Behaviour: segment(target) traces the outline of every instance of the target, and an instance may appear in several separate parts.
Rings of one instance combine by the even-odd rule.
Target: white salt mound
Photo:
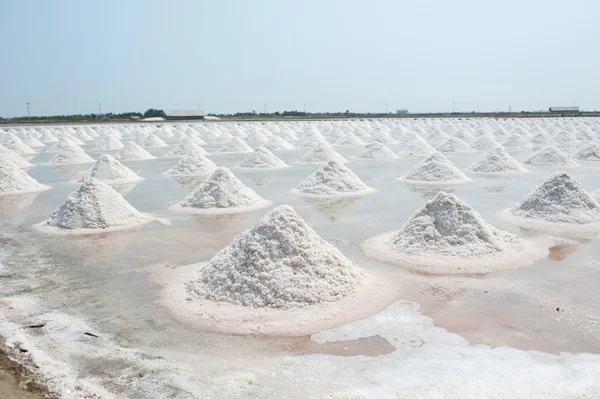
[[[429,156],[437,151],[428,143],[424,140],[419,138],[420,139],[413,140],[401,153],[406,156],[416,157]]]
[[[507,153],[502,146],[499,145],[494,148],[484,153],[471,164],[467,169],[469,171],[478,173],[495,174],[500,174],[519,173],[528,171],[521,164]]]
[[[131,183],[143,180],[136,173],[122,164],[112,156],[107,154],[104,154],[98,158],[95,165],[87,173],[85,178],[93,178],[108,184],[123,183]]]
[[[33,154],[36,152],[34,150],[23,142],[20,138],[9,132],[5,137],[4,146],[14,152],[20,155]]]
[[[219,167],[203,184],[187,196],[179,205],[188,210],[204,211],[204,213],[232,213],[248,211],[268,206],[270,202],[264,200],[250,188],[246,186],[227,168],[223,167]]]
[[[23,194],[47,190],[49,187],[43,185],[39,183],[25,172],[19,168],[19,166],[8,160],[3,160],[0,163],[0,195]]]
[[[234,137],[224,144],[224,145],[215,151],[218,153],[234,154],[239,153],[249,153],[253,151],[251,147],[238,137]]]
[[[258,147],[254,152],[249,155],[243,160],[239,166],[241,168],[263,169],[267,168],[271,169],[287,167],[288,165],[275,155],[264,147]]]
[[[93,163],[94,161],[90,156],[85,153],[83,149],[77,145],[71,142],[67,142],[62,145],[62,147],[56,155],[50,160],[50,164],[59,164],[63,165],[70,164],[78,164]]]
[[[98,145],[93,149],[98,150],[116,150],[121,149],[124,147],[120,140],[110,135],[106,135],[106,136],[99,139]]]
[[[307,196],[320,197],[353,196],[368,194],[375,190],[370,188],[357,176],[348,168],[340,162],[336,160],[331,160],[326,163],[322,164],[317,170],[298,185],[293,191]]]
[[[153,159],[156,158],[143,148],[133,141],[131,141],[126,143],[119,153],[118,157],[122,161],[132,161]]]
[[[298,163],[307,164],[321,164],[330,160],[336,160],[343,163],[347,161],[327,143],[320,143],[311,149],[304,155],[298,160]]]
[[[545,146],[533,154],[523,162],[526,164],[534,166],[577,166],[578,164],[574,161],[571,158],[568,154],[553,146]]]
[[[170,169],[165,172],[166,175],[178,176],[204,176],[212,174],[217,169],[217,165],[212,161],[204,156],[202,153],[196,152],[197,153],[192,152],[182,158]]]
[[[196,153],[207,154],[207,151],[199,145],[197,143],[194,137],[185,138],[176,146],[168,153],[164,156],[169,157],[183,157],[192,153]]]
[[[293,150],[295,148],[293,145],[283,138],[276,136],[272,136],[269,140],[264,146],[266,148],[271,151],[289,150]]]
[[[475,152],[467,143],[460,139],[456,137],[451,137],[437,147],[437,151],[441,152],[450,153],[462,153]]]
[[[600,161],[600,144],[593,142],[586,144],[581,147],[574,153],[573,158],[584,161]]]
[[[499,144],[491,137],[487,135],[483,135],[474,141],[471,145],[472,148],[478,150],[488,150],[493,148]]]
[[[346,133],[346,134],[335,142],[334,141],[334,145],[339,146],[357,146],[364,145],[364,142],[358,137],[352,133]]]
[[[384,144],[379,142],[372,142],[364,147],[357,155],[357,158],[364,159],[393,159],[398,158],[396,154]]]
[[[284,205],[276,208],[268,213],[252,228],[238,235],[231,244],[216,254],[196,275],[186,282],[186,288],[189,294],[197,298],[257,308],[294,309],[325,302],[334,302],[354,292],[364,275],[336,248],[324,240],[298,216],[290,206]]]
[[[2,145],[0,145],[0,163],[7,161],[11,162],[21,168],[25,168],[34,166],[30,162],[26,161],[23,157],[13,151],[8,149]]]
[[[166,147],[167,145],[164,141],[154,134],[150,134],[144,141],[142,145],[143,147],[148,148],[153,148]]]
[[[414,166],[406,173],[400,177],[400,180],[416,184],[436,185],[445,184],[455,184],[467,182],[471,180],[442,154],[438,152],[436,152],[418,163]]]

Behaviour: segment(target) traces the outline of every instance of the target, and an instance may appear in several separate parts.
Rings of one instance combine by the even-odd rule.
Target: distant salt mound
[[[321,143],[311,149],[304,155],[298,160],[298,163],[305,164],[321,164],[330,160],[336,160],[343,163],[347,161],[327,143]]]
[[[557,172],[550,176],[515,206],[508,211],[502,212],[501,216],[523,227],[544,228],[563,230],[572,227],[600,227],[600,205],[585,189],[581,184],[565,172]]]
[[[22,142],[32,148],[36,148],[45,147],[45,144],[44,144],[34,137],[32,135],[26,134],[21,137]]]
[[[42,143],[47,144],[54,143],[59,141],[52,133],[48,132],[44,132],[40,138],[39,139]]]
[[[183,157],[192,153],[196,153],[207,154],[207,151],[203,148],[199,146],[192,136],[184,139],[168,153],[164,156],[169,157]]]
[[[144,180],[133,171],[122,164],[116,159],[110,155],[105,154],[100,156],[93,167],[89,170],[84,178],[92,178],[110,184],[122,184],[138,182]]]
[[[384,144],[392,144],[396,142],[387,131],[380,131],[380,132],[376,134],[372,137],[372,141],[377,142]]]
[[[538,133],[531,137],[530,141],[534,146],[539,147],[550,145],[555,145],[557,144],[555,140],[549,135],[546,133]]]
[[[271,151],[293,150],[295,147],[285,139],[281,137],[276,136],[272,136],[269,140],[263,147]]]
[[[369,187],[347,167],[337,160],[330,160],[322,165],[312,174],[303,181],[292,191],[310,197],[341,197],[365,195],[376,191]]]
[[[571,158],[568,154],[553,146],[545,146],[533,154],[523,162],[526,164],[534,166],[542,166],[551,167],[560,166],[564,167],[577,166],[578,164],[574,161]]]
[[[274,169],[287,167],[288,165],[270,151],[264,147],[258,147],[254,152],[249,155],[241,162],[239,166],[240,168],[261,169]]]
[[[451,194],[440,192],[435,198],[429,201],[408,220],[399,231],[381,234],[366,241],[361,247],[367,256],[386,262],[398,264],[421,272],[439,274],[485,273],[500,269],[512,268],[529,263],[543,254],[528,254],[524,242],[517,236],[497,229],[482,218],[480,214],[467,204]]]
[[[103,151],[108,150],[118,150],[123,148],[124,146],[119,139],[115,138],[115,137],[110,135],[106,135],[106,136],[100,138],[99,141],[98,145],[93,149],[95,150],[99,150]]]
[[[519,134],[515,133],[513,134],[512,134],[508,137],[501,143],[503,147],[508,148],[520,148],[520,149],[529,147],[530,145],[529,141],[524,137]]]
[[[70,231],[74,233],[91,233],[118,230],[132,228],[144,223],[147,219],[133,207],[116,191],[107,184],[94,179],[86,179],[78,189],[69,195],[63,204],[53,214],[50,219],[37,226],[42,230],[57,233]]]
[[[0,196],[7,195],[32,193],[35,192],[44,191],[50,188],[39,183],[25,172],[17,165],[11,161],[4,158],[0,163]]]
[[[492,149],[498,145],[500,145],[493,138],[487,135],[482,135],[482,136],[476,139],[471,145],[472,148],[479,151]]]
[[[27,145],[18,137],[12,133],[8,133],[5,137],[3,143],[4,147],[20,155],[34,154],[36,152],[32,148]]]
[[[404,149],[401,152],[402,155],[412,157],[419,157],[428,156],[436,152],[436,150],[424,140],[419,138],[419,139],[414,140]]]
[[[18,166],[20,168],[26,168],[34,166],[27,161],[21,156],[13,151],[8,149],[2,145],[0,145],[0,164],[6,161],[11,162]]]
[[[464,153],[475,152],[467,143],[460,139],[456,137],[451,137],[443,143],[438,146],[436,151],[447,153]]]
[[[173,209],[191,213],[210,213],[215,214],[238,213],[255,210],[269,206],[272,203],[263,199],[251,189],[246,186],[225,167],[219,167],[203,184],[187,196],[179,205]]]
[[[201,153],[198,152],[194,153],[192,152],[179,160],[171,169],[167,170],[164,174],[174,176],[206,176],[214,173],[218,166],[214,162],[207,158]]]
[[[435,146],[439,145],[449,139],[449,136],[442,131],[438,129],[435,130],[425,137],[426,141],[432,145]]]
[[[78,164],[93,163],[95,159],[93,159],[82,150],[78,145],[68,142],[62,146],[62,147],[58,153],[48,162],[51,164],[58,164],[63,165]]]
[[[233,137],[221,147],[214,152],[218,153],[227,154],[232,154],[249,153],[253,151],[253,149],[241,139],[238,137]]]
[[[506,152],[502,146],[499,145],[494,148],[484,153],[471,164],[466,170],[477,173],[494,174],[509,174],[527,172],[528,170]]]
[[[573,146],[578,144],[579,142],[574,136],[574,135],[567,131],[561,131],[556,134],[552,137],[555,142],[561,145],[566,146]]]
[[[347,133],[342,137],[336,141],[335,141],[333,145],[338,146],[357,146],[364,145],[364,142],[358,137],[352,133],[348,132],[350,133]]]
[[[441,153],[436,152],[418,163],[399,179],[408,183],[423,185],[434,185],[457,184],[464,183],[472,180],[468,177],[445,157]]]
[[[72,140],[68,138],[64,138],[59,141],[51,144],[43,151],[49,153],[54,153],[59,152],[68,144],[75,146],[79,146],[77,143]]]
[[[574,153],[573,158],[583,161],[591,162],[590,161],[596,162],[600,160],[600,144],[592,142],[581,147]]]
[[[154,134],[150,134],[143,142],[142,147],[149,148],[154,148],[167,147],[167,144],[162,140]]]
[[[155,158],[154,156],[133,141],[128,141],[124,146],[119,153],[119,159],[122,161],[133,161],[153,159]]]
[[[376,141],[371,143],[367,145],[357,154],[357,158],[364,159],[374,160],[383,159],[393,159],[398,158],[396,154],[389,148],[384,144]]]
[[[188,294],[195,298],[255,308],[294,309],[321,303],[335,302],[355,291],[364,277],[362,271],[354,266],[339,250],[324,240],[289,206],[283,205],[270,211],[252,228],[238,235],[231,244],[219,252],[191,278],[185,283]]]

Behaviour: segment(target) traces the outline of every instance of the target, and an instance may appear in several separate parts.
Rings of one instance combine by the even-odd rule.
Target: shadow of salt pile
[[[53,167],[59,171],[67,180],[69,182],[77,182],[77,185],[84,175],[90,168],[90,164],[84,164],[80,165],[53,165]]]
[[[10,195],[6,195],[0,196],[0,214],[7,215],[13,215],[17,211],[22,210],[30,206],[35,199],[39,195],[39,191],[34,193],[22,194]]]
[[[309,198],[305,197],[303,198],[305,202],[313,207],[320,213],[326,217],[331,221],[339,220],[345,214],[358,203],[364,199],[363,195],[356,197],[330,198]]]
[[[195,190],[197,188],[206,180],[211,176],[209,175],[196,175],[194,176],[171,176],[173,180],[179,184],[183,187],[191,191]]]
[[[406,187],[411,191],[420,195],[423,199],[428,200],[434,199],[436,195],[441,192],[451,193],[455,191],[455,187],[451,186],[422,186],[411,184],[407,184]]]

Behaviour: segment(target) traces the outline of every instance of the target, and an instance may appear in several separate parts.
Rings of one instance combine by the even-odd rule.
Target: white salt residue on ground
[[[68,142],[63,144],[61,149],[59,151],[49,162],[50,164],[59,165],[69,165],[80,164],[93,163],[94,159],[87,155],[82,148],[75,144],[70,142]]]
[[[0,144],[0,162],[9,161],[15,164],[20,168],[26,168],[34,166],[18,154]]]
[[[118,158],[122,161],[132,161],[143,160],[154,159],[155,157],[143,148],[133,141],[128,141],[124,146],[119,153]]]
[[[583,161],[590,161],[594,162],[596,161],[600,161],[600,144],[593,142],[586,144],[581,147],[573,154],[573,158]]]
[[[399,179],[408,183],[422,185],[436,185],[459,184],[468,182],[472,180],[468,177],[442,154],[437,151],[415,165]]]
[[[405,156],[415,157],[419,157],[428,156],[436,152],[435,148],[434,148],[428,143],[424,140],[419,138],[414,140],[403,150],[400,153]]]
[[[246,186],[227,168],[223,167],[219,167],[215,171],[209,178],[209,179],[185,198],[180,203],[173,205],[170,209],[180,212],[202,214],[229,214],[247,212],[264,208],[269,206],[273,203],[262,198],[250,188]]]
[[[37,180],[30,176],[11,161],[4,159],[0,163],[0,196],[8,195],[34,193],[51,189],[50,187],[40,184]]]
[[[468,171],[477,173],[488,174],[510,174],[527,172],[527,169],[505,151],[503,147],[498,145],[483,154],[472,163],[467,169]]]
[[[565,172],[558,172],[551,175],[511,209],[502,211],[498,214],[502,219],[516,224],[521,227],[551,232],[576,233],[592,233],[600,230],[600,205],[585,189],[580,183]]]
[[[292,192],[298,193],[302,195],[316,198],[354,196],[360,196],[375,192],[376,190],[369,187],[347,167],[342,163],[336,160],[330,160],[320,166],[317,170],[298,185]]]
[[[497,270],[514,268],[526,265],[545,255],[543,250],[535,251],[533,245],[529,245],[517,236],[497,229],[486,221],[470,206],[451,194],[440,192],[435,198],[429,201],[408,220],[399,231],[385,233],[374,237],[364,242],[361,246],[366,255],[377,260],[400,265],[412,270],[430,274],[458,274],[485,273]]]
[[[252,169],[278,169],[288,167],[288,165],[265,147],[258,147],[255,151],[250,154],[240,163],[239,168]]]
[[[198,144],[193,137],[186,137],[168,153],[164,157],[183,157],[188,155],[192,153],[196,153],[207,154],[207,151]]]
[[[357,153],[356,157],[360,159],[372,160],[385,159],[393,159],[398,158],[396,154],[389,148],[384,144],[376,141],[371,143],[367,145],[361,150]]]
[[[251,147],[241,139],[238,137],[234,137],[224,144],[214,152],[218,153],[227,154],[232,154],[249,153],[253,151]]]
[[[577,166],[578,164],[574,161],[571,158],[568,154],[559,149],[554,146],[545,146],[533,154],[523,162],[526,164],[534,166],[560,167],[564,167]]]
[[[347,161],[327,143],[323,142],[316,145],[300,158],[297,162],[303,164],[321,164],[330,160],[336,160],[343,163]]]
[[[130,169],[122,164],[112,156],[107,154],[105,154],[100,156],[93,167],[88,171],[84,177],[84,179],[89,178],[93,178],[104,182],[108,184],[123,184],[139,182],[143,179]]]
[[[172,168],[163,173],[166,175],[177,176],[195,176],[212,174],[217,168],[217,166],[214,162],[207,158],[201,153],[193,153],[193,152],[181,158]]]
[[[436,150],[440,152],[451,153],[463,153],[474,152],[473,148],[470,147],[467,143],[460,139],[456,137],[451,137],[436,148]]]

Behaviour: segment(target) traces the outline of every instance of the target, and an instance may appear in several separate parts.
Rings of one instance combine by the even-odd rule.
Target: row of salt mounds
[[[442,154],[437,151],[415,165],[398,179],[408,183],[422,185],[432,185],[459,184],[471,181],[472,180],[468,177]]]
[[[189,294],[196,298],[256,308],[294,309],[325,302],[334,302],[354,292],[364,275],[361,270],[357,268],[336,248],[324,240],[289,206],[284,205],[271,210],[252,228],[242,233],[235,238],[232,244],[220,251],[191,278],[186,283],[186,288]]]
[[[600,144],[593,142],[585,145],[579,148],[573,155],[574,158],[582,161],[593,162],[600,161]]]
[[[471,164],[467,169],[470,172],[486,174],[510,174],[526,172],[529,171],[506,152],[502,146],[499,145],[494,148],[484,153]]]
[[[91,163],[95,160],[85,153],[85,152],[82,148],[75,144],[70,142],[65,142],[61,147],[59,151],[49,162],[50,164],[61,165],[82,164]]]
[[[320,166],[317,170],[298,185],[292,192],[298,193],[309,197],[322,198],[335,197],[358,196],[369,194],[375,191],[374,189],[369,187],[347,167],[337,160],[330,160]]]
[[[206,214],[229,214],[247,212],[271,206],[271,202],[263,199],[250,188],[246,186],[225,167],[219,167],[203,184],[191,193],[178,204],[171,206],[173,210],[189,213]]]
[[[529,194],[511,209],[499,212],[499,216],[503,219],[516,224],[520,227],[561,232],[590,232],[600,230],[600,205],[585,189],[581,184],[565,172],[558,172],[553,174],[538,186]]]
[[[342,156],[331,147],[328,143],[324,142],[317,145],[313,147],[296,162],[303,164],[321,164],[327,162],[331,160],[335,160],[344,164],[346,161]]]
[[[128,141],[124,146],[119,153],[118,158],[122,161],[134,161],[154,159],[155,157],[143,148],[133,141]]]
[[[249,155],[240,163],[239,168],[258,169],[276,169],[288,167],[288,165],[270,151],[264,147],[259,147],[253,152]]]
[[[165,175],[176,176],[204,176],[212,174],[217,169],[217,165],[212,161],[199,152],[191,152],[182,158],[171,168],[164,173]]]
[[[0,195],[24,194],[48,190],[50,187],[41,184],[35,179],[19,168],[19,166],[9,160],[3,159],[0,163]]]
[[[35,226],[43,232],[62,234],[89,234],[129,229],[134,228],[150,220],[135,209],[116,191],[108,185],[95,179],[86,179],[79,188],[69,195],[65,201],[53,214],[51,218]]]
[[[207,151],[203,148],[200,145],[195,137],[186,137],[168,153],[164,157],[184,157],[192,153],[196,153],[207,154]]]
[[[233,137],[232,139],[227,142],[221,147],[215,151],[216,153],[227,154],[232,154],[249,153],[253,151],[252,148],[241,139],[237,137]]]
[[[543,253],[534,253],[518,236],[499,230],[487,222],[470,206],[451,194],[440,192],[435,198],[429,201],[408,220],[399,231],[381,234],[364,242],[361,246],[367,256],[382,261],[401,265],[409,269],[429,274],[454,274],[487,273],[495,270],[515,268],[530,263],[537,257],[543,256]]]
[[[533,154],[523,162],[526,164],[534,166],[552,167],[557,166],[566,167],[577,166],[578,164],[574,161],[571,158],[568,154],[553,146],[545,146]]]
[[[135,183],[144,180],[130,169],[122,164],[112,156],[107,154],[105,154],[100,156],[93,167],[88,171],[84,177],[84,179],[89,178],[93,178],[108,184],[118,184]]]
[[[20,168],[26,168],[33,167],[33,165],[18,154],[0,144],[0,162],[10,161],[16,165]]]
[[[396,154],[389,148],[385,144],[378,142],[372,142],[364,147],[359,153],[358,151],[357,158],[362,159],[374,160],[385,159],[394,159],[398,158]]]

